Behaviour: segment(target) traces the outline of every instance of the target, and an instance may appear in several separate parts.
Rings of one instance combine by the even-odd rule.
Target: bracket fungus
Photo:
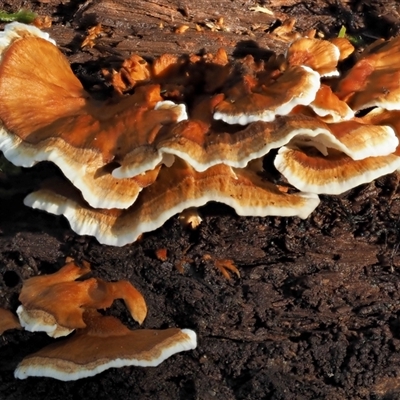
[[[286,70],[277,77],[268,75],[262,79],[254,78],[250,76],[244,76],[240,82],[225,91],[225,99],[218,104],[215,108],[214,119],[223,121],[230,124],[236,124],[245,125],[255,121],[273,121],[277,115],[287,115],[298,105],[307,105],[313,101],[320,86],[320,76],[317,72],[306,66],[293,66]]]
[[[351,108],[355,111],[361,110],[373,107],[381,107],[389,110],[400,109],[400,72],[399,68],[400,58],[400,37],[395,37],[388,41],[378,40],[365,49],[357,63],[348,71],[344,78],[340,80],[336,92],[339,98],[347,102]]]
[[[24,282],[19,298],[21,304],[17,311],[21,324],[25,329],[33,332],[38,331],[43,331],[53,338],[67,335],[77,328],[84,328],[86,324],[83,319],[83,314],[86,309],[101,309],[110,307],[115,299],[123,299],[133,319],[142,324],[147,312],[147,308],[143,297],[128,281],[106,282],[98,278],[94,278],[78,281],[76,280],[90,272],[90,267],[88,263],[84,262],[81,268],[71,260],[67,259],[67,264],[54,274],[32,277]]]
[[[319,203],[319,193],[339,194],[353,187],[399,169],[399,127],[394,118],[381,115],[375,110],[361,118],[356,112],[362,108],[379,105],[388,109],[399,108],[396,96],[400,89],[395,68],[400,42],[396,39],[371,45],[344,77],[340,77],[341,63],[355,50],[348,40],[341,38],[325,40],[297,35],[284,54],[275,54],[267,61],[256,61],[250,54],[241,60],[230,60],[223,48],[214,55],[163,55],[150,62],[135,54],[123,63],[120,71],[107,72],[118,97],[101,102],[92,98],[72,72],[66,59],[47,35],[20,24],[9,24],[0,38],[0,149],[9,160],[17,165],[30,166],[45,159],[56,163],[70,182],[51,180],[25,198],[25,204],[58,215],[64,215],[78,234],[95,236],[101,243],[119,246],[135,241],[141,234],[158,228],[170,217],[191,207],[199,207],[210,201],[222,202],[234,208],[238,215],[261,216],[271,215],[307,217]],[[294,188],[286,193],[263,176],[262,158],[273,149],[277,149],[274,165]],[[46,112],[38,112],[38,104],[44,107]],[[44,61],[52,68],[41,68]]]
[[[109,368],[127,366],[156,366],[175,353],[196,348],[197,343],[196,335],[192,330],[173,328],[162,330],[151,330],[147,329],[132,331],[114,317],[101,315],[97,310],[109,307],[115,299],[122,298],[134,320],[142,324],[147,312],[147,307],[141,294],[128,281],[106,282],[97,278],[93,278],[76,281],[90,271],[90,265],[84,261],[81,268],[68,257],[66,265],[54,274],[33,277],[25,281],[19,298],[22,304],[17,311],[23,327],[30,331],[43,331],[54,338],[73,334],[63,341],[58,341],[23,359],[15,370],[15,377],[22,379],[32,376],[44,376],[66,381],[79,379],[95,375]],[[4,329],[10,329],[19,323],[14,316],[14,326],[7,325]],[[9,321],[8,312],[2,322]],[[0,316],[3,317],[4,311],[0,309]]]
[[[375,108],[363,117],[361,118],[365,123],[380,126],[389,126],[393,128],[398,138],[400,137],[400,110],[386,110],[382,108]],[[400,157],[400,146],[397,146],[396,151],[393,153]]]
[[[214,55],[177,56],[166,54],[149,62],[135,54],[123,63],[120,72],[113,71],[107,75],[119,96],[105,101],[95,100],[84,88],[72,71],[67,60],[48,35],[35,28],[14,22],[0,34],[0,149],[13,164],[29,167],[40,161],[51,161],[59,167],[67,179],[57,178],[42,182],[41,188],[25,197],[25,205],[66,217],[75,233],[95,236],[101,244],[123,246],[136,240],[144,233],[158,228],[174,215],[185,211],[180,220],[193,225],[202,221],[194,209],[212,201],[224,203],[243,216],[295,216],[306,218],[319,204],[318,194],[340,194],[354,187],[400,169],[400,77],[399,72],[400,38],[376,42],[366,49],[344,77],[340,77],[341,63],[355,48],[344,38],[328,40],[287,35],[292,42],[285,54],[273,55],[268,61],[256,61],[250,55],[241,60],[230,60],[223,48]],[[141,323],[148,312],[143,297],[128,281],[106,282],[97,278],[81,279],[91,270],[87,262],[80,267],[68,259],[67,264],[55,274],[33,277],[24,282],[20,297],[21,305],[17,310],[22,326],[31,331],[43,331],[54,337],[72,335],[25,358],[15,372],[15,377],[46,376],[62,380],[73,380],[94,375],[108,368],[128,365],[155,366],[174,353],[196,348],[196,334],[190,330],[178,329],[132,331],[115,318],[101,315],[96,311],[110,306],[115,299],[122,298],[134,319]],[[289,183],[282,187],[268,180],[262,158],[275,149],[270,155],[275,167]],[[224,275],[240,273],[230,259],[213,260]],[[167,254],[163,249],[157,255],[160,261],[166,260]],[[280,31],[286,35],[290,23]]]
[[[79,234],[95,236],[100,243],[119,246],[135,241],[143,233],[157,229],[172,216],[190,207],[199,207],[210,201],[222,202],[234,208],[238,215],[260,216],[271,215],[307,217],[319,204],[319,196],[306,193],[295,193],[291,194],[280,191],[276,185],[263,179],[258,173],[261,168],[261,160],[254,160],[245,169],[236,169],[220,164],[210,168],[203,172],[198,172],[186,162],[178,159],[171,167],[162,167],[156,182],[144,189],[136,202],[129,208],[125,210],[116,209],[112,210],[96,209],[89,207],[74,189],[62,182],[51,182],[38,191],[32,193],[25,198],[25,204],[58,215],[62,214],[68,219],[73,230]]]
[[[372,157],[385,156],[393,153],[399,144],[399,140],[393,128],[388,125],[379,125],[369,124],[361,119],[355,118],[354,119],[331,124],[325,124],[321,121],[313,119],[310,120],[302,119],[303,124],[299,126],[298,135],[293,137],[292,142],[300,143],[303,142],[310,144],[320,149],[323,154],[327,155],[327,149],[331,148],[339,151],[349,156],[354,160],[361,160],[368,157]],[[316,132],[318,134],[313,137]]]
[[[125,366],[132,366],[153,367],[157,366],[171,355],[196,348],[197,342],[196,334],[192,330],[173,328],[162,330],[143,329],[132,331],[125,326],[116,318],[109,316],[102,316],[92,309],[84,313],[85,328],[79,329],[70,337],[52,344],[23,359],[15,370],[15,377],[21,379],[33,376],[51,377],[63,381],[68,381],[93,376],[110,368],[117,368]]]
[[[398,139],[394,130],[388,125],[377,126],[356,118],[336,123],[328,123],[304,113],[294,113],[290,115],[276,118],[270,122],[259,121],[250,123],[246,127],[230,126],[212,120],[212,108],[221,101],[221,97],[204,98],[194,107],[189,120],[181,122],[170,129],[168,134],[161,138],[159,144],[160,151],[175,155],[186,161],[198,171],[202,172],[215,165],[222,164],[229,165],[236,168],[243,168],[252,160],[265,156],[272,150],[287,144],[291,141],[312,141],[328,148],[333,148],[341,151],[356,160],[372,156],[387,155],[395,151],[398,144]]]
[[[341,100],[337,96],[328,85],[322,84],[319,89],[314,100],[308,105],[315,113],[315,114],[326,122],[333,123],[352,119],[354,116],[354,112],[347,104],[347,103]]]
[[[333,43],[329,41],[313,38],[308,38],[304,37],[296,40],[289,46],[286,57],[286,61],[288,65],[302,65],[310,67],[314,71],[318,72],[321,77],[331,77],[340,75],[337,66],[340,56],[340,49]]]
[[[115,103],[110,101],[100,102],[90,97],[72,72],[68,62],[59,50],[53,43],[34,35],[26,35],[17,38],[7,46],[3,45],[0,67],[0,149],[9,160],[17,165],[29,167],[37,162],[47,160],[56,163],[68,179],[80,190],[87,201],[94,207],[111,208],[126,208],[134,202],[141,189],[152,181],[147,175],[121,181],[113,177],[111,173],[115,162],[122,162],[127,154],[133,163],[137,152],[140,156],[137,163],[142,165],[135,175],[154,169],[161,160],[151,161],[144,165],[142,155],[148,152],[151,158],[154,152],[150,143],[164,126],[186,118],[184,107],[163,103],[159,85],[148,85],[138,88],[133,95],[124,97]],[[9,31],[26,29],[20,25],[11,24]],[[42,68],[43,64],[50,65],[49,69]],[[149,176],[157,175],[153,170]]]
[[[361,184],[370,182],[379,177],[393,172],[400,169],[400,157],[392,154],[385,156],[365,158],[361,160],[355,160],[343,153],[331,149],[326,156],[321,154],[315,147],[309,148],[291,148],[287,146],[283,146],[279,150],[274,162],[275,166],[286,178],[289,182],[298,189],[320,194],[340,194]]]

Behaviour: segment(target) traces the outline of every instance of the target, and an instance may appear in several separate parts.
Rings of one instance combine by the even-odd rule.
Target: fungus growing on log
[[[194,106],[189,120],[183,121],[172,127],[165,136],[161,137],[158,144],[160,152],[174,155],[183,159],[200,172],[219,164],[229,165],[236,168],[244,168],[249,161],[265,156],[270,150],[278,148],[294,140],[300,140],[317,142],[326,147],[337,149],[347,154],[354,159],[359,159],[374,156],[386,155],[394,152],[398,144],[398,138],[390,126],[376,126],[366,123],[360,119],[355,119],[334,124],[327,124],[320,119],[301,113],[279,117],[270,122],[257,121],[249,124],[245,127],[231,126],[212,120],[212,110],[221,100],[221,94],[211,98],[207,97]]]
[[[123,181],[114,178],[111,173],[115,162],[123,162],[124,157],[128,155],[131,163],[136,163],[140,166],[132,176],[154,169],[161,160],[154,152],[151,143],[163,127],[186,118],[184,106],[165,104],[160,94],[160,85],[148,85],[138,88],[133,95],[121,98],[118,102],[100,102],[90,97],[72,72],[68,62],[56,46],[50,42],[39,37],[27,36],[14,40],[8,47],[4,46],[0,66],[0,149],[9,160],[17,165],[29,167],[40,161],[48,160],[58,165],[64,174],[82,193],[87,202],[94,207],[111,208],[126,208],[134,202],[141,189],[155,179],[156,172],[152,171],[147,175]],[[13,28],[23,29],[19,24]],[[42,67],[47,64],[49,68]]]
[[[24,282],[19,298],[21,304],[17,311],[22,326],[29,331],[43,331],[54,338],[67,335],[77,328],[82,328],[86,326],[82,316],[86,309],[101,309],[110,307],[115,299],[123,299],[133,318],[141,324],[147,314],[147,309],[144,299],[140,293],[127,281],[107,282],[97,278],[92,278],[80,281],[75,280],[90,272],[90,265],[84,262],[81,268],[68,258],[66,265],[54,274],[32,277]]]
[[[156,367],[171,355],[196,348],[197,342],[196,334],[188,329],[173,328],[162,330],[155,330],[145,329],[132,331],[125,326],[116,318],[109,316],[103,316],[92,310],[84,313],[83,317],[86,327],[78,330],[70,337],[52,344],[23,359],[17,367],[14,374],[16,378],[23,379],[32,376],[50,377],[64,381],[75,380],[96,375],[110,368],[116,368],[127,366]]]
[[[350,55],[354,49],[347,39],[320,40],[313,35],[294,40],[285,55],[275,55],[266,61],[256,61],[249,55],[243,59],[230,61],[222,48],[214,55],[190,55],[176,56],[165,54],[150,62],[135,54],[123,63],[120,72],[111,71],[111,81],[119,94],[117,98],[102,102],[93,99],[73,74],[66,59],[46,35],[21,25],[11,24],[0,37],[0,148],[8,159],[18,165],[30,166],[39,161],[48,160],[57,164],[74,186],[62,181],[49,181],[39,190],[26,197],[24,204],[59,215],[64,214],[77,234],[94,236],[102,243],[119,246],[135,241],[142,233],[156,229],[172,216],[190,207],[199,207],[210,201],[222,202],[234,208],[239,215],[260,216],[270,215],[307,217],[317,205],[319,193],[337,194],[398,169],[398,144],[397,123],[389,116],[378,117],[376,110],[359,119],[353,114],[360,108],[393,100],[398,85],[394,67],[400,42],[396,39],[371,45],[344,79],[325,79],[338,74],[338,63]],[[291,191],[286,193],[262,177],[262,158],[273,149],[279,149],[274,164],[294,187],[313,194]],[[46,112],[38,112],[37,103],[41,104]],[[170,99],[188,104],[188,116],[185,104],[177,104]],[[43,63],[51,65],[50,69],[42,68]]]
[[[306,193],[297,193],[289,194],[280,191],[277,186],[263,179],[259,174],[262,169],[260,160],[254,160],[245,169],[235,169],[221,164],[210,168],[203,172],[197,172],[187,163],[179,159],[170,167],[163,167],[154,183],[142,191],[137,201],[127,210],[109,210],[95,209],[88,206],[74,189],[62,182],[50,182],[38,191],[32,193],[25,198],[25,204],[58,215],[62,214],[68,219],[73,230],[79,234],[95,236],[100,243],[121,246],[134,241],[143,233],[157,229],[172,216],[190,207],[199,207],[210,201],[222,202],[234,208],[238,215],[259,216],[274,215],[307,217],[319,203],[318,196]]]

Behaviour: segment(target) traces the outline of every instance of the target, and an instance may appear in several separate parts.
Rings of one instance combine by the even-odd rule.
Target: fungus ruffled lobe
[[[355,49],[354,47],[348,39],[343,37],[335,37],[330,39],[330,42],[336,46],[339,50],[340,53],[338,62],[345,60],[353,53]]]
[[[342,121],[349,120],[354,117],[354,112],[347,104],[347,103],[339,99],[337,95],[333,92],[330,86],[322,84],[319,89],[314,100],[308,106],[317,114],[319,118],[327,122],[333,123]]]
[[[351,108],[355,111],[361,110],[376,106],[391,110],[400,109],[400,72],[399,68],[400,58],[400,36],[387,41],[381,40],[376,41],[365,50],[358,61],[349,71],[344,78],[340,80],[336,93],[339,98],[347,102]]]
[[[172,355],[179,352],[194,349],[197,344],[196,334],[192,330],[173,328],[162,330],[154,330],[146,329],[131,331],[116,318],[109,316],[102,316],[92,309],[84,313],[83,317],[86,327],[78,330],[70,337],[52,344],[27,357],[22,360],[15,371],[15,377],[21,379],[33,376],[51,377],[63,381],[75,380],[95,375],[107,369],[129,366],[155,367]]]
[[[337,68],[340,56],[340,50],[335,44],[329,41],[313,38],[299,38],[292,43],[289,47],[286,58],[288,65],[300,65],[307,66],[319,73],[321,77],[330,77],[339,75]]]
[[[400,110],[386,110],[382,108],[375,108],[363,117],[363,121],[369,124],[373,124],[377,126],[391,126],[394,130],[398,138],[400,138]],[[397,146],[396,151],[393,153],[400,157],[400,146]]]
[[[142,324],[147,312],[147,308],[143,297],[128,281],[106,282],[98,278],[94,278],[78,281],[76,280],[90,272],[90,265],[84,261],[81,268],[71,260],[67,260],[67,264],[54,274],[38,276],[30,278],[24,282],[19,298],[21,304],[17,311],[22,326],[29,331],[43,331],[54,338],[67,335],[77,328],[82,328],[86,326],[82,316],[86,309],[102,309],[110,307],[115,299],[123,299],[133,318]]]
[[[23,38],[29,37],[33,37],[40,38],[46,40],[55,45],[56,44],[54,40],[50,38],[48,33],[44,32],[37,27],[17,22],[13,22],[5,26],[4,31],[0,32],[0,63],[4,52],[13,42]]]
[[[2,335],[5,331],[15,329],[21,329],[21,326],[19,322],[17,317],[9,310],[2,308],[0,308],[0,335]]]
[[[244,76],[242,80],[224,91],[225,99],[215,107],[214,118],[230,124],[236,124],[245,125],[255,121],[273,121],[277,115],[287,115],[298,105],[307,105],[314,100],[316,94],[320,86],[320,75],[307,66],[290,66],[288,69],[276,76],[276,74],[260,76]]]
[[[354,160],[345,154],[330,148],[328,155],[322,155],[319,151],[314,148],[291,148],[287,146],[283,146],[279,151],[274,163],[276,168],[284,175],[289,182],[298,189],[313,193],[326,194],[340,194],[359,185],[370,182],[379,177],[394,172],[400,168],[400,157],[393,154],[377,157],[370,157],[360,160]]]

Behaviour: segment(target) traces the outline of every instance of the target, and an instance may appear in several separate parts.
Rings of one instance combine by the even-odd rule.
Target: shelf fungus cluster
[[[166,54],[150,62],[135,54],[123,63],[119,71],[103,71],[118,95],[107,101],[98,101],[87,92],[72,72],[64,56],[46,34],[35,28],[13,22],[0,35],[0,149],[13,164],[29,167],[44,159],[57,164],[67,179],[44,182],[42,187],[25,198],[26,205],[66,217],[77,233],[95,236],[101,243],[119,246],[135,241],[142,233],[156,229],[172,216],[190,207],[199,207],[210,201],[224,202],[243,216],[295,216],[306,218],[319,204],[319,194],[338,194],[392,172],[400,168],[398,146],[400,102],[398,59],[400,55],[400,38],[374,43],[359,55],[352,68],[341,74],[342,62],[355,50],[346,39],[321,40],[310,36],[292,41],[285,55],[276,55],[265,61],[256,61],[250,55],[241,60],[230,60],[222,48],[216,54],[192,55],[179,57]],[[268,181],[264,168],[275,168],[282,174],[281,185]],[[275,149],[274,165],[263,165],[263,158]]]
[[[133,319],[139,323],[143,322],[147,313],[146,304],[143,297],[128,281],[106,282],[98,278],[78,279],[86,276],[90,271],[90,265],[84,262],[80,267],[71,259],[67,259],[66,265],[54,274],[32,277],[24,282],[19,299],[21,304],[17,310],[20,324],[15,316],[10,311],[0,310],[3,324],[0,328],[4,330],[22,327],[31,332],[45,332],[53,338],[68,336],[26,357],[20,362],[15,371],[15,377],[22,379],[32,376],[44,376],[66,381],[79,379],[95,375],[111,367],[136,366],[148,367],[158,365],[173,354],[195,348],[197,344],[196,334],[188,329],[171,328],[162,330],[142,329],[130,330],[115,317],[101,315],[98,310],[110,307],[115,299],[123,299]]]

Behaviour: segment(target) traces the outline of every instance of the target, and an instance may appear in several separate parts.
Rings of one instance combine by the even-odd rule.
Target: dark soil
[[[227,207],[212,203],[201,209],[204,220],[197,231],[182,229],[175,216],[156,232],[148,233],[138,242],[119,248],[99,245],[96,239],[74,235],[65,219],[23,207],[22,198],[51,167],[40,165],[14,176],[0,175],[0,306],[15,310],[23,279],[42,273],[52,273],[62,266],[66,256],[91,262],[94,276],[109,280],[128,279],[144,294],[150,313],[142,326],[149,328],[181,327],[196,330],[199,340],[196,350],[175,355],[156,368],[130,368],[112,369],[92,378],[66,383],[46,378],[14,379],[13,372],[20,359],[54,340],[45,335],[19,331],[8,331],[0,339],[0,398],[6,400],[135,399],[393,399],[400,398],[400,221],[400,191],[398,175],[388,176],[339,196],[322,196],[321,206],[306,220],[291,218],[239,218]],[[247,11],[255,2],[231,0],[214,2],[203,0],[194,2],[158,0],[146,1],[70,1],[48,0],[31,3],[30,7],[42,15],[51,15],[54,22],[49,31],[73,64],[74,69],[87,87],[106,87],[100,76],[101,68],[122,60],[134,51],[147,56],[156,56],[165,52],[180,54],[225,47],[235,56],[249,52],[261,54],[269,49],[281,51],[287,44],[273,38],[267,31],[286,16],[297,18],[299,31],[316,28],[328,35],[335,35],[342,25],[365,42],[399,33],[399,7],[397,1],[322,1],[270,0],[263,5],[276,12],[275,16]],[[79,49],[86,28],[100,22],[110,30],[92,49]],[[219,259],[232,259],[239,269],[242,278],[225,279],[213,263]],[[195,24],[216,21],[221,16],[231,32],[206,30],[201,33],[194,29]],[[138,328],[122,303],[117,301],[108,312],[118,317],[131,328]],[[11,12],[27,6],[26,1],[6,0],[3,7]],[[168,259],[164,262],[157,260],[156,249],[168,249]],[[192,27],[182,35],[173,32],[179,25]]]

